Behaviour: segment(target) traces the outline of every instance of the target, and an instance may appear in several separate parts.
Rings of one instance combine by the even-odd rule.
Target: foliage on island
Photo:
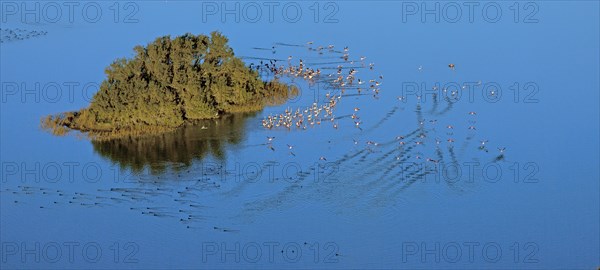
[[[267,82],[262,80],[257,71],[245,66],[244,62],[235,56],[233,50],[227,45],[228,39],[219,32],[212,32],[210,36],[187,34],[173,38],[166,36],[160,37],[146,46],[138,46],[134,47],[135,55],[132,59],[117,59],[105,71],[107,77],[101,84],[88,107],[75,112],[69,112],[48,116],[42,119],[42,127],[57,135],[61,135],[71,130],[77,130],[92,135],[96,138],[111,137],[120,134],[137,135],[170,130],[196,120],[216,118],[225,113],[256,111],[275,101],[283,101],[296,94],[299,90],[276,80]]]

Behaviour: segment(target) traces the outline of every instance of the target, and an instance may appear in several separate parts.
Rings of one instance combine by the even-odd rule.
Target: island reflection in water
[[[153,174],[160,174],[169,169],[178,170],[189,167],[194,160],[201,160],[207,157],[212,157],[220,161],[224,161],[226,147],[230,145],[236,145],[244,140],[246,121],[256,116],[257,112],[243,113],[228,114],[217,119],[203,120],[198,123],[186,125],[171,132],[155,135],[136,137],[130,136],[116,139],[99,141],[92,141],[94,151],[104,157],[119,165],[121,169],[128,169],[135,173],[142,173],[146,167]],[[180,164],[171,168],[169,164]]]

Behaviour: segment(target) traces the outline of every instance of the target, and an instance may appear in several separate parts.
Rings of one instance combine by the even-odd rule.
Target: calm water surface
[[[275,13],[271,24],[265,7],[259,21],[220,16],[221,3],[156,1],[117,6],[121,12],[115,24],[113,3],[99,3],[104,17],[94,24],[81,17],[57,22],[24,23],[12,14],[2,25],[1,64],[1,216],[2,268],[374,268],[576,268],[591,269],[599,266],[599,163],[598,2],[531,2],[536,6],[518,6],[522,12],[515,18],[513,3],[499,3],[503,15],[496,24],[475,15],[472,24],[465,18],[456,23],[420,15],[402,16],[413,2],[331,2],[331,6],[301,2],[302,17],[294,24]],[[278,58],[278,65],[299,64],[322,69],[321,78],[312,83],[300,78],[282,78],[302,89],[298,97],[255,113],[229,115],[161,135],[94,142],[75,135],[57,138],[39,129],[39,118],[48,114],[86,107],[97,83],[103,81],[103,70],[116,57],[132,57],[132,48],[166,34],[207,33],[217,29],[230,38],[230,46],[250,65]],[[340,96],[333,116],[305,128],[264,128],[261,121],[268,116],[326,104],[330,98]],[[332,87],[328,74],[336,74],[340,64],[344,75],[353,67],[364,83],[364,89]],[[368,79],[378,80],[380,93],[374,97]],[[24,28],[19,40],[6,31]],[[349,61],[342,60],[344,46],[349,46]],[[323,54],[307,49],[323,46]],[[124,21],[131,14],[137,21]],[[48,31],[36,36],[31,31]]]

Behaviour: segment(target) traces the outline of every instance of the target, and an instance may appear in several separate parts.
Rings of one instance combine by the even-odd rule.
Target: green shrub
[[[134,47],[135,55],[132,59],[117,59],[105,71],[107,78],[101,83],[99,91],[95,94],[89,107],[76,112],[66,113],[46,117],[42,121],[42,128],[51,130],[53,134],[61,135],[72,129],[97,135],[134,134],[142,134],[148,131],[170,130],[183,125],[186,121],[215,118],[224,113],[260,110],[267,104],[287,98],[298,91],[294,88],[289,92],[288,86],[277,81],[263,82],[256,71],[246,66],[243,61],[235,56],[232,49],[227,45],[228,39],[217,31],[208,36],[187,34],[173,38],[166,36],[160,37],[146,46],[138,46]]]

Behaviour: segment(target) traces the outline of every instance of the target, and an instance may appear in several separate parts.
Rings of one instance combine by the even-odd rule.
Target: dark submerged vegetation
[[[56,135],[63,135],[72,130],[78,130],[96,140],[107,139],[129,135],[135,136],[169,131],[186,124],[205,119],[214,119],[223,114],[258,111],[267,105],[278,104],[297,94],[298,89],[276,80],[263,81],[257,71],[245,66],[244,62],[235,56],[233,50],[227,45],[228,39],[219,32],[212,32],[210,36],[187,34],[173,38],[166,36],[160,37],[146,46],[138,46],[134,47],[135,55],[132,59],[121,58],[114,61],[105,71],[107,76],[94,96],[89,107],[73,112],[68,112],[42,117],[41,126]]]
[[[146,168],[150,174],[162,174],[170,170],[177,171],[177,169],[190,169],[194,160],[203,160],[210,158],[220,163],[226,159],[226,148],[231,147],[244,147],[240,145],[246,135],[246,126],[249,119],[256,116],[256,111],[246,113],[233,113],[224,115],[217,119],[200,120],[194,124],[185,124],[181,127],[169,132],[165,132],[151,136],[124,136],[108,140],[92,140],[93,151],[115,164],[122,170],[130,170],[135,174],[144,174]]]

